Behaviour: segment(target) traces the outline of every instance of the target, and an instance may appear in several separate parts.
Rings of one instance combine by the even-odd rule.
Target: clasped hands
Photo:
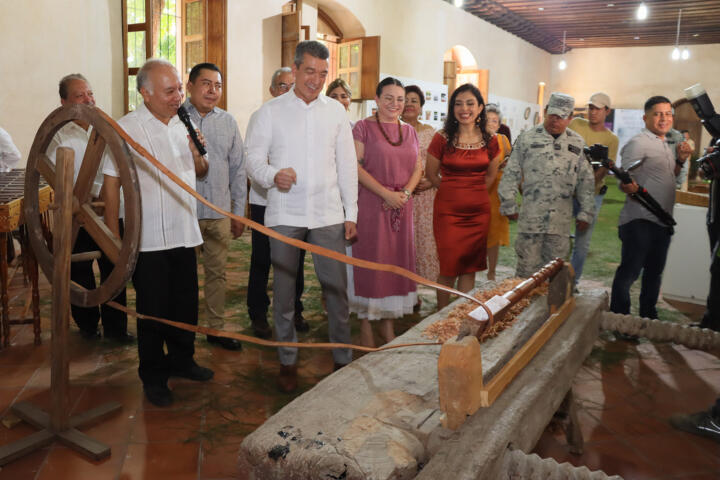
[[[408,201],[410,197],[402,191],[393,191],[387,190],[383,198],[383,209],[385,210],[402,209]]]

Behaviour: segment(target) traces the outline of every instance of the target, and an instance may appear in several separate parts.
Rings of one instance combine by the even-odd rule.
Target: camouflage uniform
[[[591,223],[594,215],[594,177],[592,169],[583,152],[584,138],[568,128],[554,140],[541,124],[518,136],[497,191],[501,202],[500,211],[504,216],[517,213],[516,195],[520,186],[523,198],[518,221],[518,234],[515,245],[518,260],[516,276],[528,277],[549,261],[556,257],[566,257],[569,249],[569,236],[573,215],[573,196],[577,197],[580,204],[580,211],[577,216],[578,220]]]

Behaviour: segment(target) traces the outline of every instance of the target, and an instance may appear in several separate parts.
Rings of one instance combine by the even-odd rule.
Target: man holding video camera
[[[610,310],[615,313],[630,314],[630,288],[642,271],[639,313],[640,317],[657,318],[656,305],[660,290],[662,275],[673,230],[659,220],[657,216],[629,196],[638,192],[638,183],[642,184],[666,212],[672,212],[675,199],[675,183],[684,163],[690,157],[691,151],[685,142],[678,149],[677,158],[665,138],[673,124],[673,110],[670,100],[662,96],[653,96],[645,102],[643,118],[646,128],[630,140],[621,151],[622,166],[635,178],[631,184],[620,184],[620,189],[628,195],[620,215],[618,233],[622,243],[621,262],[616,271],[612,287]]]

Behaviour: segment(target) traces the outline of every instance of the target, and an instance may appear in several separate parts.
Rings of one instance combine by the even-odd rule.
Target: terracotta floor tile
[[[586,465],[591,471],[601,470],[610,475],[620,475],[626,480],[656,480],[662,472],[655,468],[655,465],[640,457],[635,451],[616,439],[615,441],[601,442],[586,446],[584,454],[575,458],[574,465]]]
[[[600,442],[613,439],[614,435],[607,427],[603,426],[595,415],[590,411],[580,409],[578,412],[578,418],[584,442],[589,443]]]
[[[674,475],[686,473],[707,473],[720,468],[720,462],[679,435],[674,431],[667,434],[623,437],[625,441],[632,445],[644,458],[650,461],[665,475]]]
[[[12,388],[0,388],[0,415],[3,415],[8,409],[18,395],[21,390],[20,387],[16,387]]]
[[[198,478],[198,467],[199,445],[195,443],[157,443],[153,444],[129,444],[120,476],[120,480],[158,480],[162,479],[183,480],[194,480]]]
[[[125,456],[126,445],[113,446],[110,457],[100,461],[93,460],[69,448],[56,444],[51,450],[45,462],[35,480],[72,480],[95,479],[109,479],[116,478],[120,472],[121,466]]]
[[[19,394],[16,402],[22,401],[26,401],[43,410],[48,411],[51,405],[51,392],[49,388],[26,387]],[[85,387],[70,385],[68,392],[68,405],[71,412]]]
[[[207,449],[204,442],[201,454],[201,461],[200,474],[197,478],[206,479],[220,479],[237,478],[238,474],[237,469],[237,458],[242,438],[234,438],[230,437],[223,440],[223,445],[215,445]]]
[[[86,388],[73,410],[73,416],[112,401],[117,401],[122,405],[122,409],[115,413],[110,414],[86,426],[80,428],[80,430],[95,439],[110,445],[122,445],[128,442],[138,414],[139,407],[142,401],[142,391],[140,386],[124,387],[116,387],[100,385]]]
[[[28,454],[2,466],[0,473],[0,480],[27,480],[34,479],[47,457],[51,447],[47,447]],[[0,440],[0,444],[5,445],[4,441]],[[0,427],[1,430],[5,427]]]
[[[714,472],[706,473],[694,474],[682,475],[678,475],[672,478],[680,480],[717,480],[720,476],[720,469]]]
[[[4,388],[15,387],[24,387],[28,381],[32,378],[36,371],[40,368],[38,365],[28,364],[6,365],[1,362],[2,357],[0,357],[0,377],[2,380],[2,385]]]
[[[616,435],[624,436],[629,435],[644,435],[668,433],[673,429],[667,422],[666,419],[660,418],[646,412],[642,412],[630,405],[619,405],[606,408],[599,412],[592,412],[602,425]]]
[[[0,351],[0,364],[5,366],[12,365],[35,365],[39,366],[45,363],[49,363],[49,342],[36,347],[32,341],[27,343],[14,345],[10,348],[4,349]]]
[[[201,414],[195,411],[179,410],[146,410],[138,413],[131,432],[130,441],[137,444],[154,443],[171,443],[186,442],[197,436],[196,432],[200,430],[201,424]]]

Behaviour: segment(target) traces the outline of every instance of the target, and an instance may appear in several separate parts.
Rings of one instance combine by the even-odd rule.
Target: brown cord
[[[196,326],[166,319],[142,314],[121,305],[114,301],[110,301],[105,304],[123,312],[129,315],[140,319],[155,321],[187,331],[214,336],[236,339],[237,340],[264,346],[273,347],[284,347],[326,349],[347,348],[364,352],[375,352],[393,349],[415,346],[432,346],[443,345],[439,342],[415,343],[408,343],[392,345],[388,345],[380,347],[365,347],[352,344],[336,343],[316,343],[282,342],[259,339],[259,338],[233,332],[228,332],[201,326]]]
[[[127,143],[131,147],[162,172],[172,181],[199,201],[214,211],[237,221],[268,236],[293,246],[348,264],[372,270],[393,273],[409,279],[417,283],[460,296],[480,305],[487,312],[489,325],[493,323],[493,313],[483,302],[468,294],[427,279],[406,269],[393,265],[379,263],[347,256],[329,249],[285,236],[248,218],[236,215],[222,209],[207,200],[156,159],[130,136],[117,122],[96,106],[98,112],[118,133]],[[190,325],[162,319],[164,321],[184,329]],[[314,346],[335,344],[311,344]],[[268,342],[274,345],[279,342]],[[337,347],[321,347],[325,348],[339,348]],[[353,347],[359,349],[367,347]],[[246,338],[255,338],[253,337],[242,336]]]

